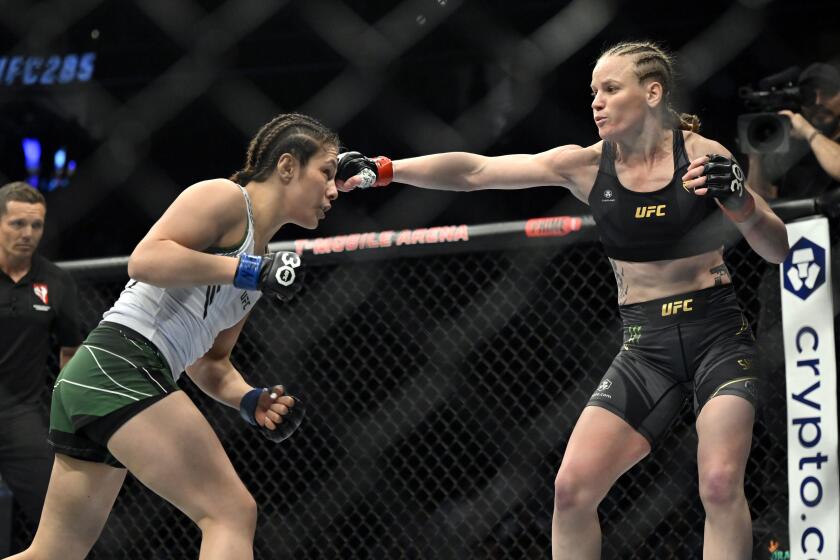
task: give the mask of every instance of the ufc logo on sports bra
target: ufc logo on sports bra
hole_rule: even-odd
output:
[[[662,316],[664,317],[676,314],[680,312],[689,312],[694,311],[690,304],[694,301],[690,297],[689,299],[670,302],[662,305]]]
[[[635,213],[635,218],[638,219],[649,218],[653,216],[665,216],[665,204],[658,205],[642,206],[636,208]]]

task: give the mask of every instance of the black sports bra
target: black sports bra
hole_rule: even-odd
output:
[[[712,197],[700,197],[684,189],[681,180],[689,164],[682,130],[674,130],[673,139],[674,174],[670,182],[662,188],[652,192],[636,192],[628,189],[619,182],[615,168],[615,146],[610,142],[604,141],[597,177],[588,197],[588,201],[607,255],[618,260],[641,262],[676,259],[705,253],[722,247],[724,238],[722,214]]]

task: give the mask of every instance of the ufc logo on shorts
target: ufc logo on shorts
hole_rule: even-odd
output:
[[[752,360],[750,359],[738,359],[737,362],[740,367],[744,370],[747,370],[751,369],[752,365]]]
[[[275,278],[280,285],[289,286],[294,283],[296,275],[295,268],[299,267],[301,263],[301,259],[297,253],[289,252],[284,252],[277,254],[284,266],[278,268],[275,273]]]
[[[674,301],[662,305],[662,316],[664,317],[676,314],[681,311],[684,312],[694,311],[691,305],[694,299],[690,298],[689,299]]]
[[[649,218],[653,216],[665,216],[665,204],[658,205],[642,206],[636,208],[635,213],[635,219]]]

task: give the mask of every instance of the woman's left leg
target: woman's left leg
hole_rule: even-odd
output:
[[[750,514],[744,491],[744,476],[751,443],[755,411],[753,404],[744,398],[733,395],[719,395],[709,400],[702,409],[697,419],[698,449],[699,493],[706,513],[703,558],[718,560],[731,559],[735,560],[750,559],[752,552],[752,530]]]

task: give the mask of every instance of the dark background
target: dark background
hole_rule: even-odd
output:
[[[736,117],[745,111],[736,90],[789,66],[839,60],[838,2],[753,1],[733,2],[510,1],[298,2],[153,0],[146,2],[81,0],[77,2],[4,1],[0,10],[0,38],[4,56],[96,52],[96,68],[92,82],[42,87],[0,83],[0,180],[24,179],[21,137],[34,132],[45,142],[45,155],[54,146],[64,145],[79,167],[69,186],[46,194],[49,210],[42,253],[57,260],[126,255],[176,195],[195,181],[229,175],[241,167],[249,137],[277,112],[308,112],[339,132],[345,145],[372,155],[383,154],[396,158],[454,149],[494,154],[539,152],[565,143],[588,144],[599,140],[591,119],[589,81],[593,64],[603,47],[622,40],[649,39],[661,42],[678,56],[680,78],[677,109],[698,114],[704,124],[700,132],[736,151]],[[398,187],[343,195],[317,233],[290,226],[282,229],[276,240],[364,231],[513,220],[566,213],[585,213],[587,209],[560,188],[542,188],[521,192],[445,193]]]
[[[57,260],[126,255],[176,195],[195,181],[229,175],[241,166],[248,141],[259,126],[281,111],[309,112],[340,132],[346,146],[395,158],[447,150],[468,150],[488,154],[541,151],[565,143],[587,144],[598,140],[589,106],[590,71],[602,48],[620,40],[658,40],[678,54],[682,91],[677,108],[700,115],[704,132],[735,151],[736,117],[744,111],[736,89],[794,64],[840,60],[837,2],[688,2],[411,0],[375,2],[231,0],[225,3],[184,0],[0,2],[1,56],[96,52],[94,81],[43,88],[0,83],[0,181],[24,178],[20,138],[37,134],[44,142],[46,159],[60,145],[79,166],[70,186],[47,194],[49,209],[43,252]],[[243,333],[234,360],[261,383],[278,374],[304,387],[312,414],[292,445],[274,451],[234,415],[194,392],[262,507],[256,549],[296,558],[390,558],[407,549],[422,558],[546,558],[550,533],[551,484],[575,419],[619,342],[613,277],[599,246],[590,243],[555,252],[527,250],[317,267],[301,297],[289,305],[262,304]],[[697,495],[693,415],[687,409],[657,453],[619,482],[602,505],[608,558],[697,558],[704,520]],[[587,211],[561,188],[460,194],[396,187],[343,195],[317,233],[289,227],[277,239],[460,223],[482,223]],[[199,532],[179,513],[130,479],[91,558],[195,556]],[[757,429],[747,480],[757,558],[765,557],[769,540],[786,540],[787,484],[783,392],[773,390]],[[776,274],[742,245],[728,255],[749,322],[779,336],[779,319],[766,292]],[[79,279],[85,325],[94,325],[125,283],[122,268],[116,278]],[[763,357],[779,355],[782,345],[758,332]]]

